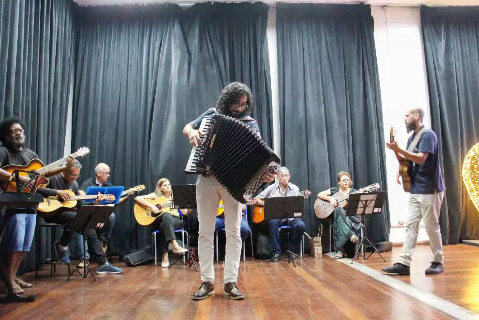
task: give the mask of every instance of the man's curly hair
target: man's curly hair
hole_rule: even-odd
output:
[[[10,128],[13,124],[20,124],[20,125],[23,129],[27,129],[24,123],[19,117],[14,116],[12,117],[4,118],[0,123],[0,142],[5,145],[7,141],[8,136]]]
[[[216,109],[220,114],[230,115],[230,109],[233,104],[238,102],[243,95],[243,94],[247,94],[247,105],[245,109],[239,118],[248,115],[252,113],[253,104],[252,95],[250,88],[246,85],[242,83],[238,82],[232,82],[223,89],[217,102]]]

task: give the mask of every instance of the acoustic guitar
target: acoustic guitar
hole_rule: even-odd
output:
[[[64,190],[69,194],[69,198],[67,201],[63,201],[58,198],[58,196],[53,196],[45,197],[44,201],[38,205],[37,210],[42,213],[43,217],[48,218],[56,214],[64,209],[72,208],[76,207],[78,201],[90,199],[94,199],[114,201],[116,196],[108,194],[88,195],[75,195],[73,191],[69,190]]]
[[[123,197],[127,195],[131,192],[137,192],[141,191],[145,189],[145,185],[141,184],[143,185],[139,185],[131,188],[122,192],[121,197]]]
[[[143,199],[156,207],[162,212],[158,213],[154,213],[150,207],[144,207],[137,203],[134,207],[134,212],[135,218],[138,223],[143,226],[149,226],[159,217],[165,212],[169,212],[173,207],[173,203],[174,202],[163,196],[161,196],[155,199]]]
[[[34,179],[24,188],[22,192],[28,193],[32,193],[36,192],[36,189],[45,187],[48,183],[48,179],[43,176],[50,170],[62,166],[66,162],[68,157],[65,157],[45,166],[41,160],[37,159],[32,159],[26,166],[14,165],[9,165],[1,168],[11,174],[16,170],[21,170],[27,172],[19,172],[19,175],[26,177],[30,179],[39,176],[36,180]],[[74,153],[70,155],[74,158],[81,157],[89,153],[91,151],[86,147],[82,147]],[[17,183],[13,181],[5,183],[2,187],[2,189],[6,191],[15,192]],[[5,184],[7,185],[5,190]]]
[[[337,201],[338,207],[346,208],[348,199],[350,194],[357,193],[361,193],[377,191],[380,187],[379,183],[375,183],[351,193],[346,195],[341,192],[338,192],[331,196]],[[334,211],[335,207],[328,201],[323,200],[318,198],[315,202],[314,207],[316,216],[321,219],[325,219]]]
[[[264,206],[255,206],[253,210],[253,217],[252,219],[254,223],[260,223],[264,221]],[[311,194],[311,191],[307,190],[303,190],[305,191],[300,191],[304,198],[305,199],[309,198]],[[253,199],[252,199],[247,202],[248,205],[252,205],[253,203],[252,204]]]
[[[411,181],[410,177],[408,173],[409,161],[401,155],[399,153],[395,152],[396,157],[399,163],[399,174],[401,178],[403,189],[405,192],[409,192],[411,187]],[[395,131],[393,127],[391,127],[390,132],[390,141],[391,143],[395,141]]]

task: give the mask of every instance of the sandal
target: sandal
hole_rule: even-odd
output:
[[[16,294],[23,294],[24,292],[24,290],[19,286],[14,286],[13,289],[13,293]],[[8,288],[5,285],[4,290],[4,292],[7,294],[9,294]]]
[[[358,241],[358,237],[356,235],[352,235],[350,238],[350,241],[353,243],[357,243]]]
[[[24,281],[19,278],[15,278],[16,285],[17,284],[18,284],[20,288],[29,288],[33,287],[33,284],[29,283]]]
[[[344,257],[344,253],[340,251],[337,251],[334,257],[336,259],[340,259]]]

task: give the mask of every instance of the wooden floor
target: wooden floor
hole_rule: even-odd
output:
[[[395,278],[427,292],[438,296],[446,300],[479,314],[479,247],[468,245],[460,244],[458,245],[449,245],[444,247],[444,253],[445,259],[444,264],[445,272],[437,275],[430,275],[426,276],[424,272],[432,260],[432,255],[429,245],[419,245],[413,255],[413,260],[411,266],[411,276],[395,276]],[[378,271],[385,265],[381,258],[376,253],[363,263]],[[391,264],[398,261],[402,247],[394,247],[392,252],[382,254],[388,263],[386,264]]]
[[[82,279],[77,276],[66,283],[66,267],[60,268],[51,280],[48,276],[48,270],[42,271],[43,277],[35,278],[34,273],[25,275],[24,279],[36,285],[27,292],[38,296],[36,302],[24,304],[0,304],[0,318],[5,319],[214,319],[414,319],[451,319],[438,310],[407,295],[397,291],[344,264],[325,256],[321,259],[308,257],[296,268],[284,262],[272,264],[261,260],[250,259],[240,267],[239,287],[247,298],[242,301],[233,301],[224,296],[222,281],[223,263],[216,263],[216,292],[214,296],[200,302],[192,301],[191,297],[200,284],[200,275],[193,270],[177,265],[168,270],[151,265],[129,268],[121,275],[97,275],[98,282],[93,282],[92,278]],[[466,246],[449,246],[445,248],[446,264],[446,274],[433,276],[424,276],[424,269],[428,266],[429,246],[420,246],[415,253],[411,277],[400,277],[405,281],[477,312],[479,297],[479,248]],[[379,263],[378,257],[373,256],[365,263],[378,270],[385,263]],[[385,254],[389,261],[395,260],[400,248],[395,248],[393,252]],[[120,267],[123,263],[112,261]]]

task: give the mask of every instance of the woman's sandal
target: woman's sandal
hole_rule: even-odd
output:
[[[340,259],[344,257],[344,253],[340,251],[337,251],[334,257],[336,259]]]
[[[33,284],[26,282],[18,278],[15,278],[15,282],[22,288],[29,288],[33,287]]]
[[[352,235],[350,238],[350,241],[353,243],[357,243],[358,241],[358,237],[356,235]]]

